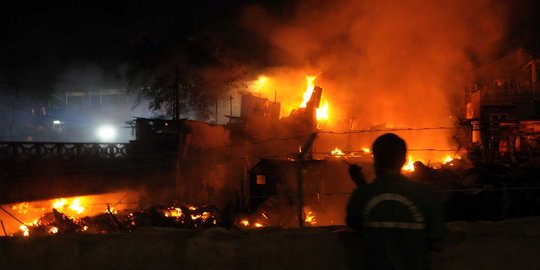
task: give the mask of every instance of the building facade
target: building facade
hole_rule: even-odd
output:
[[[469,70],[468,83],[466,89],[466,122],[472,126],[471,140],[473,147],[477,147],[482,150],[483,158],[490,160],[501,160],[515,162],[520,161],[538,163],[540,140],[540,86],[537,81],[538,66],[540,61],[533,52],[523,49],[518,49],[511,53],[482,66]]]

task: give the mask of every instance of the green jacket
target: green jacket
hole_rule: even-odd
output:
[[[346,222],[349,227],[364,234],[366,242],[366,247],[363,261],[367,269],[430,269],[430,250],[435,243],[443,239],[445,231],[445,226],[442,207],[434,193],[425,185],[413,182],[400,174],[386,174],[376,178],[373,183],[358,187],[351,196],[348,204]]]

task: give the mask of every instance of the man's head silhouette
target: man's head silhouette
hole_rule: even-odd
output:
[[[374,158],[374,166],[376,174],[378,175],[386,173],[399,173],[404,164],[406,160],[406,144],[404,140],[395,134],[391,133],[387,133],[378,137],[375,141],[372,146],[372,150]]]

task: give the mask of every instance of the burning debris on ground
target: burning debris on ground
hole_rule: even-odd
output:
[[[86,234],[124,232],[131,232],[139,228],[148,226],[192,229],[205,228],[223,225],[221,214],[215,207],[203,205],[199,206],[176,202],[168,206],[156,205],[149,208],[138,210],[124,209],[119,211],[107,204],[101,206],[103,212],[93,215],[85,215],[84,210],[88,206],[81,202],[81,198],[77,197],[69,199],[62,198],[55,199],[49,209],[41,207],[39,218],[35,218],[32,222],[24,223],[14,215],[22,215],[24,220],[29,211],[35,207],[31,201],[12,205],[11,210],[19,211],[14,214],[2,206],[2,209],[20,224],[18,231],[12,233],[11,236],[39,236],[73,234]],[[89,200],[83,197],[84,202]],[[70,201],[70,204],[65,204]]]
[[[241,214],[237,217],[234,225],[239,228],[265,228],[269,227],[278,228],[290,228],[297,227],[298,222],[296,214],[292,205],[287,208],[282,206],[272,205],[273,198],[271,197],[261,206],[254,211],[246,211],[246,213]],[[303,206],[303,220],[305,226],[318,226],[316,213],[311,206]]]
[[[188,228],[192,229],[197,228],[204,228],[222,225],[222,219],[218,210],[212,206],[202,206],[198,207],[190,205],[176,203],[171,206],[154,206],[148,209],[143,210],[130,213],[127,218],[127,222],[132,230],[138,227],[147,226],[174,227],[177,228]]]

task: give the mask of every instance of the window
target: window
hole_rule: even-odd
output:
[[[264,175],[256,175],[256,184],[259,185],[265,185],[266,183],[266,176]]]
[[[489,118],[491,122],[492,121],[498,121],[507,120],[508,118],[508,114],[506,113],[493,113],[495,114],[490,114]]]

